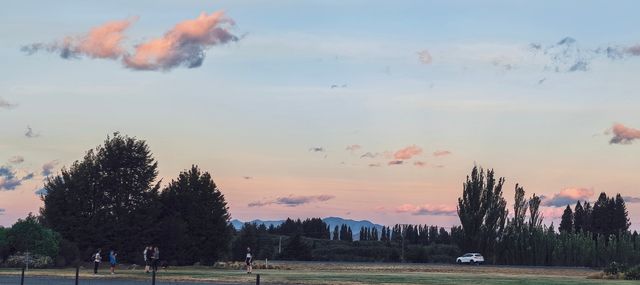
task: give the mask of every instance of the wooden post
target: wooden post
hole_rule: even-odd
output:
[[[79,265],[76,265],[75,280],[75,285],[78,285],[79,283]]]
[[[156,275],[156,271],[154,266],[152,269],[152,285],[155,285]]]
[[[25,271],[25,267],[22,267],[21,278],[21,283],[19,284],[24,285],[24,279]]]
[[[256,285],[260,285],[260,274],[257,274],[256,277]]]

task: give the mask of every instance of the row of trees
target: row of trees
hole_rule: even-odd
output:
[[[541,198],[534,194],[527,200],[524,188],[516,184],[512,217],[508,219],[508,212],[505,199],[501,196],[505,178],[496,179],[493,170],[485,172],[475,166],[463,187],[463,194],[458,201],[458,212],[462,227],[463,238],[460,247],[466,251],[478,251],[483,253],[490,262],[502,264],[553,265],[591,266],[601,266],[613,261],[628,263],[640,263],[640,242],[637,238],[637,233],[630,234],[628,214],[623,198],[619,194],[614,198],[609,198],[602,192],[592,208],[588,202],[584,204],[576,203],[575,212],[567,205],[560,227],[560,234],[556,232],[553,223],[549,226],[543,225],[543,216],[540,210]]]
[[[573,209],[568,204],[563,213],[559,229],[560,232],[590,232],[595,234],[610,235],[617,235],[628,230],[630,225],[628,214],[624,200],[620,194],[617,194],[615,198],[609,198],[603,191],[599,196],[592,208],[590,202],[585,202],[583,207],[579,200]]]

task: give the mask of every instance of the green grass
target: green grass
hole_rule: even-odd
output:
[[[428,267],[430,266],[417,267],[387,266],[378,264],[373,267],[351,265],[342,267],[338,265],[325,266],[321,265],[299,265],[293,266],[289,269],[277,270],[255,270],[253,275],[249,275],[240,270],[219,270],[203,267],[173,267],[166,271],[159,272],[157,278],[161,280],[184,281],[201,281],[251,284],[255,282],[255,273],[260,273],[261,281],[266,284],[401,284],[479,284],[484,285],[505,284],[550,285],[561,284],[565,285],[590,284],[640,284],[636,281],[587,279],[588,270],[573,270],[569,269],[562,271],[551,268],[538,268],[522,270],[515,268],[488,267],[482,268],[452,266]],[[124,269],[118,270],[115,276],[108,275],[108,270],[103,269],[98,276],[93,276],[90,269],[82,269],[81,274],[81,279],[105,278],[132,279],[147,279],[151,277],[140,270],[130,270]],[[76,272],[72,267],[68,269],[42,269],[30,270],[27,274],[31,276],[51,276],[72,278]],[[13,269],[0,269],[0,275],[7,274],[19,274],[19,270]]]

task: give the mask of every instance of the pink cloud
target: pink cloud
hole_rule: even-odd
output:
[[[415,145],[411,145],[411,146],[406,147],[395,152],[393,156],[396,160],[405,160],[410,159],[415,156],[421,154],[423,150],[419,147]]]
[[[168,70],[178,66],[185,66],[191,68],[201,66],[205,56],[205,51],[208,47],[239,39],[228,31],[228,27],[235,24],[231,19],[225,17],[223,12],[219,11],[208,15],[204,11],[197,19],[187,20],[179,23],[172,29],[165,33],[163,37],[150,40],[135,47],[135,52],[131,55],[125,56],[123,61],[126,67],[139,70]]]
[[[137,17],[127,19],[108,22],[93,28],[85,35],[77,37],[67,36],[62,41],[49,44],[37,43],[21,48],[30,55],[40,50],[45,50],[49,52],[55,52],[59,53],[61,57],[67,59],[82,56],[87,56],[93,58],[118,59],[126,53],[125,49],[121,46],[122,42],[125,38],[124,31],[130,27],[137,19]]]
[[[424,64],[428,64],[432,63],[432,57],[429,51],[425,49],[426,50],[424,50],[417,52],[418,56],[420,62]]]
[[[640,130],[628,127],[619,123],[613,125],[612,130],[613,136],[610,141],[610,144],[628,144],[632,143],[635,139],[640,139]]]
[[[445,150],[439,150],[434,152],[433,151],[433,156],[439,157],[443,156],[447,156],[453,154],[449,151]]]
[[[121,46],[125,38],[124,32],[136,21],[137,17],[124,20],[108,22],[92,29],[85,35],[77,37],[67,36],[61,41],[49,44],[43,43],[36,43],[22,47],[21,50],[30,55],[42,50],[49,52],[59,53],[62,58],[68,59],[83,56],[116,60],[120,60],[125,67],[137,70],[161,70],[166,71],[181,66],[192,68],[199,67],[204,60],[206,51],[210,47],[232,41],[237,41],[238,37],[230,33],[229,28],[235,24],[230,18],[225,17],[223,12],[219,11],[208,14],[204,12],[195,19],[188,20],[178,23],[162,37],[149,40],[135,46],[132,54]]]
[[[594,194],[594,189],[571,187],[573,188],[566,188],[562,190],[558,193],[550,197],[542,196],[542,205],[546,206],[559,207],[565,207],[563,206],[574,204],[578,201],[582,201],[589,200]]]
[[[455,207],[443,205],[431,205],[427,204],[423,205],[404,204],[398,207],[394,210],[398,213],[409,213],[413,215],[425,215],[446,216],[453,216],[457,215],[457,210]]]

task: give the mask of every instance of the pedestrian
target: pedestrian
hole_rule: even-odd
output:
[[[113,276],[115,273],[115,269],[117,262],[117,257],[116,259],[117,253],[116,254],[115,250],[112,249],[110,252],[109,256],[110,268],[110,272]]]
[[[145,273],[149,273],[150,272],[151,258],[153,254],[153,250],[152,250],[151,246],[147,246],[143,252],[145,264]]]
[[[98,269],[102,258],[101,255],[101,250],[99,247],[96,252],[93,256],[94,264],[94,274],[95,276],[98,272]]]
[[[153,248],[152,263],[152,267],[154,272],[157,272],[159,260],[159,250],[157,246],[156,246],[154,247]]]
[[[247,270],[247,274],[251,274],[252,272],[252,258],[251,251],[250,247],[247,247],[247,252],[245,260]]]

